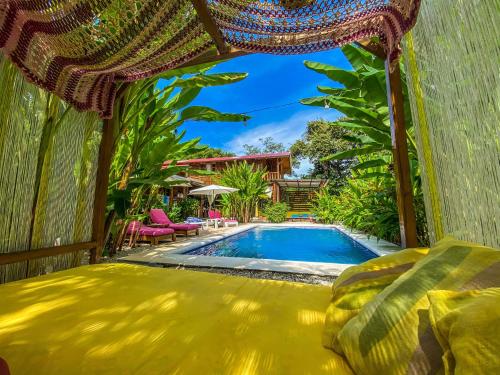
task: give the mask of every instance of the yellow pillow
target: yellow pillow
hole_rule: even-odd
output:
[[[442,350],[433,333],[429,321],[427,292],[433,290],[468,290],[500,286],[500,251],[470,243],[447,238],[439,242],[430,250],[428,255],[416,263],[414,267],[401,276],[361,309],[357,316],[351,319],[338,334],[338,339],[344,355],[356,373],[365,374],[387,375],[396,374],[435,374],[443,371]]]
[[[429,249],[425,248],[418,248],[416,249],[406,249],[393,254],[373,259],[359,265],[351,267],[344,271],[336,280],[333,284],[333,293],[332,300],[327,310],[324,332],[323,333],[323,345],[342,355],[342,351],[337,341],[337,334],[350,319],[358,314],[359,310],[402,274],[413,267],[416,262],[421,259],[427,254]]]
[[[491,374],[500,374],[500,288],[490,288],[488,289],[460,292],[432,291],[427,294],[430,301],[429,314],[432,328],[444,352],[443,360],[446,375]]]

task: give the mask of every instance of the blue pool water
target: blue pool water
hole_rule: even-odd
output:
[[[346,264],[358,264],[376,257],[376,255],[340,231],[333,228],[256,227],[251,229],[205,246],[190,251],[185,254],[199,255],[233,257],[286,260],[339,263]]]

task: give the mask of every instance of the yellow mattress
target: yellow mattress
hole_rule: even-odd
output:
[[[321,336],[325,315],[331,292],[329,287],[230,276],[209,273],[118,264],[104,264],[77,268],[0,286],[0,356],[8,362],[12,374],[317,374],[352,374],[347,365],[339,356],[321,346]]]

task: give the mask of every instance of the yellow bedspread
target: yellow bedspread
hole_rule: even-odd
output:
[[[330,288],[304,284],[252,279],[200,272],[115,264],[106,264],[78,268],[0,286],[0,356],[7,360],[13,375],[26,374],[319,374],[327,373],[337,375],[352,374],[347,365],[337,354],[321,347],[321,337],[326,311],[330,298]]]

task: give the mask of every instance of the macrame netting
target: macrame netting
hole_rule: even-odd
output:
[[[405,38],[404,51],[413,119],[417,132],[419,158],[422,164],[426,207],[431,240],[435,241],[449,234],[464,240],[477,242],[500,248],[500,48],[500,10],[498,1],[472,1],[441,0],[423,2],[418,21],[411,33]]]
[[[103,118],[111,115],[117,82],[139,80],[178,66],[214,49],[214,43],[189,0],[5,0],[0,3],[0,50],[18,66],[31,81],[64,99],[78,109],[97,111]],[[388,56],[394,57],[398,52],[398,44],[402,36],[413,24],[416,17],[420,0],[206,0],[211,19],[220,30],[226,43],[242,51],[273,53],[300,53],[324,50],[365,38],[377,36],[383,43]]]
[[[69,108],[58,98],[27,82],[18,69],[5,59],[0,58],[0,170],[0,253],[13,252],[82,242],[91,241],[93,203],[101,123],[96,113],[81,113]],[[10,281],[70,267],[80,264],[82,253],[73,253],[32,261],[0,266],[0,283]],[[48,131],[49,115],[54,117],[52,131]]]

